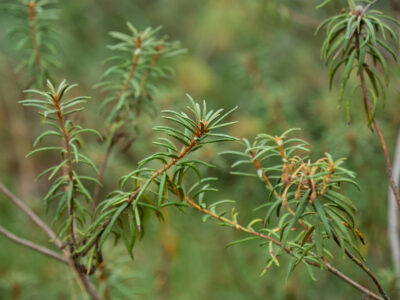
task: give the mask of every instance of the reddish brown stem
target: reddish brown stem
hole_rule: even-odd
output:
[[[159,175],[165,172],[172,167],[179,161],[189,153],[197,144],[197,139],[193,138],[192,138],[189,144],[185,146],[183,150],[178,154],[176,158],[172,159],[167,165],[165,165],[161,168],[152,174],[152,176],[147,181],[151,181]],[[142,189],[144,185],[143,183],[136,191],[135,193],[131,195],[128,201],[131,205],[132,202],[136,200],[136,198]],[[198,135],[197,138],[206,132],[203,133]]]
[[[378,289],[380,293],[385,300],[389,300],[390,299],[384,290],[382,286],[379,281],[369,268],[357,258],[347,249],[345,247],[345,253],[350,260],[351,260],[361,268],[371,279],[374,283]],[[333,234],[333,238],[336,243],[340,248],[341,246],[340,242],[335,234]]]
[[[324,265],[330,272],[357,289],[367,296],[373,299],[379,300],[383,299],[371,291],[353,280],[329,264],[328,262],[324,261]]]
[[[59,97],[57,93],[52,96],[53,100],[53,104],[57,112],[58,120],[60,124],[63,137],[63,143],[66,150],[66,154],[67,164],[63,168],[64,175],[68,176],[70,182],[74,183],[73,166],[73,161],[71,149],[70,144],[70,137],[67,129],[65,123],[64,117],[59,101],[60,101]],[[76,241],[75,225],[74,206],[74,198],[76,194],[75,188],[75,184],[73,184],[72,190],[72,197],[70,205],[68,209],[68,213],[72,219],[70,230],[71,230],[71,239],[72,243],[71,248],[72,246],[71,252],[75,251]],[[65,186],[65,192],[68,192],[69,186]]]
[[[364,103],[368,111],[368,115],[373,118],[372,121],[380,142],[383,152],[385,160],[386,168],[386,172],[393,192],[397,203],[400,208],[400,196],[399,191],[392,174],[392,170],[389,153],[386,144],[385,140],[376,118],[374,115],[373,110],[369,96],[368,92],[365,78],[364,73],[364,67],[362,67],[359,73],[359,75],[362,91]],[[359,33],[362,30],[355,32],[355,39],[357,55],[358,61],[360,57],[360,50]]]

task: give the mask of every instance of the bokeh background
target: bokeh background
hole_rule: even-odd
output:
[[[318,56],[324,33],[314,36],[318,23],[347,4],[338,0],[318,11],[315,7],[319,1],[281,0],[112,0],[72,0],[59,2],[60,16],[55,25],[60,35],[59,56],[60,68],[55,71],[56,79],[79,83],[79,93],[93,97],[81,119],[85,126],[102,129],[104,119],[96,110],[105,95],[93,88],[106,68],[103,62],[112,53],[105,47],[112,42],[109,31],[126,31],[126,21],[130,21],[139,29],[161,25],[171,40],[179,40],[187,52],[167,62],[176,71],[173,79],[161,83],[154,100],[158,110],[185,107],[187,92],[196,100],[206,99],[212,108],[239,106],[232,119],[240,121],[230,129],[230,134],[251,139],[261,132],[277,135],[292,127],[301,127],[300,137],[310,142],[314,159],[327,151],[336,157],[348,157],[346,167],[357,172],[361,193],[348,186],[347,191],[358,207],[358,225],[368,244],[361,249],[371,267],[393,294],[394,278],[387,237],[387,200],[388,186],[383,157],[377,137],[368,130],[360,97],[356,95],[352,103],[352,123],[347,126],[345,109],[338,107],[338,85],[330,92],[328,86],[328,71]],[[227,243],[243,236],[213,222],[204,223],[196,211],[171,209],[164,223],[149,215],[145,222],[146,233],[134,248],[135,261],[131,261],[122,245],[115,247],[108,244],[106,254],[114,299],[360,299],[358,292],[326,272],[315,270],[317,281],[311,279],[303,267],[298,268],[286,283],[285,258],[281,268],[272,268],[262,277],[258,277],[265,265],[266,250],[253,243],[226,248]],[[6,35],[15,20],[3,11],[0,16],[0,178],[33,209],[51,223],[51,216],[45,214],[42,198],[50,184],[44,179],[35,184],[34,178],[57,158],[46,155],[26,159],[25,155],[31,150],[33,139],[44,129],[39,117],[34,111],[23,109],[17,101],[22,99],[23,73],[14,71],[21,58],[15,50],[15,40]],[[70,276],[64,266],[0,237],[0,299],[73,299],[69,286]],[[202,156],[218,166],[208,173],[221,177],[218,186],[220,192],[209,196],[211,201],[226,198],[237,200],[241,219],[246,220],[253,209],[265,201],[267,196],[263,186],[253,180],[230,175],[230,158],[218,156],[222,149],[209,146],[202,152]],[[138,121],[139,135],[131,150],[123,155],[114,150],[105,179],[108,191],[116,187],[118,178],[134,169],[138,161],[154,151],[152,125],[162,122],[159,114],[154,120],[144,115]],[[391,81],[385,106],[380,105],[377,114],[387,140],[389,151],[393,153],[400,121],[399,83],[400,67],[390,62]],[[0,194],[0,223],[17,234],[46,244],[47,240],[4,196]],[[359,282],[371,287],[371,282],[338,252],[336,265]],[[93,138],[85,145],[94,161],[99,162],[104,150]],[[396,15],[389,1],[380,1],[376,6],[391,15]]]

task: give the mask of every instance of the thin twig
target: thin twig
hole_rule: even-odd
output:
[[[346,248],[345,249],[345,253],[349,258],[351,260],[361,268],[371,279],[374,283],[378,289],[380,293],[385,300],[389,300],[390,299],[384,290],[382,286],[376,277],[369,268],[356,257]],[[339,247],[341,247],[341,246],[340,242],[335,234],[333,234],[333,236],[334,240]]]
[[[50,237],[51,241],[55,243],[58,248],[62,248],[63,246],[62,242],[58,239],[56,235],[50,227],[40,218],[28,207],[16,196],[7,189],[1,181],[0,184],[0,190],[22,211],[40,228]]]
[[[29,248],[35,251],[50,257],[59,261],[65,264],[68,264],[68,262],[64,257],[49,249],[43,246],[33,243],[34,242],[19,237],[5,229],[4,227],[0,226],[0,234],[13,241],[16,243]]]
[[[53,105],[57,112],[57,115],[63,137],[63,145],[65,149],[66,153],[66,157],[67,163],[63,167],[63,172],[66,177],[73,183],[71,192],[72,194],[70,202],[68,208],[68,214],[72,219],[70,227],[71,235],[71,252],[75,251],[76,241],[76,224],[74,207],[75,207],[76,186],[75,184],[73,164],[72,154],[72,150],[70,144],[71,138],[67,129],[65,121],[65,117],[61,108],[59,95],[56,93],[52,95]],[[65,185],[65,192],[68,193],[69,185]]]
[[[377,295],[363,286],[353,280],[347,276],[336,269],[328,263],[329,262],[324,261],[324,264],[327,269],[333,274],[345,281],[352,286],[359,290],[372,299],[381,300],[382,298]]]
[[[0,190],[22,211],[40,228],[49,236],[51,240],[63,253],[69,265],[74,272],[75,276],[80,287],[84,294],[85,289],[90,296],[94,300],[101,300],[101,297],[97,293],[89,279],[81,273],[75,261],[71,257],[70,253],[65,249],[61,241],[57,237],[53,230],[39,217],[29,208],[16,196],[7,189],[1,181],[0,183]]]

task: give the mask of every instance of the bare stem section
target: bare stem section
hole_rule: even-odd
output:
[[[55,252],[45,247],[39,245],[30,241],[17,236],[14,234],[5,229],[4,227],[0,226],[0,234],[1,234],[12,241],[18,244],[31,249],[42,254],[57,260],[65,264],[68,264],[68,261],[62,256],[61,256]]]

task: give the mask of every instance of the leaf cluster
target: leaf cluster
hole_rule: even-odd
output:
[[[83,106],[90,97],[80,96],[69,99],[66,96],[71,89],[77,86],[76,84],[67,84],[64,79],[56,89],[49,80],[47,83],[48,91],[44,92],[33,89],[24,91],[32,96],[25,100],[20,101],[24,106],[38,108],[40,114],[43,118],[43,123],[51,129],[45,131],[36,138],[33,145],[36,149],[30,152],[27,157],[37,153],[55,151],[60,153],[61,157],[61,161],[56,165],[48,168],[38,175],[37,180],[46,175],[52,184],[48,192],[44,198],[47,210],[52,203],[57,203],[57,209],[55,215],[55,221],[59,220],[62,216],[67,214],[66,220],[64,219],[58,235],[66,239],[70,238],[71,231],[69,229],[73,221],[77,221],[80,226],[84,226],[88,212],[88,208],[84,205],[91,201],[92,197],[86,187],[87,182],[92,182],[100,184],[96,179],[90,176],[77,174],[79,165],[88,165],[94,172],[98,172],[97,168],[89,157],[81,152],[82,139],[82,135],[86,133],[91,133],[101,137],[96,130],[84,128],[75,124],[67,118],[73,114],[84,110]],[[57,137],[60,141],[57,145],[39,147],[43,140],[50,137]]]
[[[23,58],[17,67],[17,71],[25,69],[29,70],[31,74],[30,83],[35,82],[37,86],[41,88],[44,84],[46,79],[51,78],[50,70],[55,67],[59,67],[59,62],[57,58],[59,53],[57,45],[59,44],[58,35],[53,26],[54,21],[58,19],[58,10],[54,7],[57,1],[53,0],[18,0],[14,1],[7,1],[2,6],[8,14],[15,16],[15,23],[8,32],[9,35],[17,39],[16,49],[23,55]]]
[[[113,131],[127,122],[133,122],[141,111],[144,111],[153,117],[156,111],[152,101],[153,95],[157,90],[155,82],[160,79],[170,77],[173,73],[173,69],[163,64],[163,60],[168,57],[171,57],[183,52],[179,45],[179,42],[168,42],[166,36],[159,38],[158,33],[161,27],[153,29],[149,27],[142,31],[135,28],[131,23],[127,22],[129,33],[115,32],[117,31],[110,32],[111,37],[117,40],[116,44],[110,45],[108,48],[117,53],[106,60],[110,65],[103,75],[100,82],[95,85],[107,94],[101,106],[102,109],[108,106],[112,108],[108,111],[107,124],[109,126],[116,124],[109,130]]]
[[[350,122],[350,109],[351,99],[358,86],[351,88],[347,96],[344,96],[348,88],[348,82],[352,74],[356,73],[359,77],[361,72],[365,72],[369,80],[369,86],[368,91],[373,101],[373,112],[371,116],[366,108],[369,122],[371,122],[375,114],[377,102],[379,98],[385,101],[385,86],[389,82],[388,68],[385,56],[383,52],[387,52],[390,55],[397,61],[397,56],[394,49],[396,49],[398,44],[398,37],[396,32],[386,24],[386,20],[399,25],[400,23],[393,18],[388,16],[377,10],[371,9],[371,5],[376,1],[362,1],[366,3],[364,6],[360,5],[351,4],[348,10],[324,20],[320,25],[317,31],[326,26],[326,36],[321,49],[321,56],[329,67],[329,86],[332,87],[333,81],[339,69],[342,69],[340,96],[339,101],[341,105],[345,97],[345,104],[348,122]],[[384,79],[382,79],[378,71],[378,66],[382,67],[384,72]]]
[[[163,219],[161,208],[168,206],[178,207],[187,205],[181,201],[186,197],[193,199],[201,199],[207,191],[216,191],[207,184],[216,178],[203,177],[200,170],[201,166],[212,167],[209,163],[201,160],[188,158],[190,154],[208,144],[236,140],[230,136],[217,131],[234,123],[224,121],[235,108],[223,114],[223,109],[215,110],[208,110],[205,101],[200,105],[189,97],[190,104],[187,108],[189,112],[178,112],[171,110],[164,111],[164,118],[170,122],[173,126],[157,126],[153,129],[162,133],[166,136],[160,137],[155,142],[162,150],[153,154],[139,162],[137,169],[122,177],[119,182],[121,189],[112,192],[97,206],[95,214],[95,220],[91,225],[82,240],[81,247],[77,249],[77,253],[85,253],[95,245],[100,249],[111,233],[118,239],[122,239],[130,255],[133,255],[132,251],[138,232],[143,232],[143,217],[146,210],[152,210],[159,219]],[[193,177],[197,178],[193,184]]]
[[[355,218],[356,208],[352,201],[341,192],[341,185],[346,182],[358,187],[353,178],[355,174],[342,166],[344,159],[335,160],[327,153],[321,158],[313,162],[307,155],[308,150],[306,141],[296,138],[288,138],[288,134],[295,129],[291,129],[279,136],[273,136],[266,134],[259,134],[253,144],[244,139],[244,151],[227,151],[223,153],[239,157],[231,167],[235,168],[243,165],[251,165],[251,171],[232,172],[232,174],[257,178],[264,184],[267,191],[265,203],[254,209],[258,212],[264,211],[264,215],[251,221],[248,227],[259,232],[263,232],[280,241],[281,246],[276,246],[272,242],[264,243],[269,245],[269,258],[266,270],[273,264],[279,265],[278,257],[286,252],[281,249],[288,248],[294,257],[290,272],[301,262],[313,261],[321,264],[322,257],[329,258],[333,257],[329,249],[329,241],[334,241],[344,251],[349,248],[360,256],[357,244],[358,239],[363,240],[361,233],[355,228]],[[245,242],[259,237],[255,236],[238,242]],[[256,229],[251,227],[257,223],[263,227]]]

